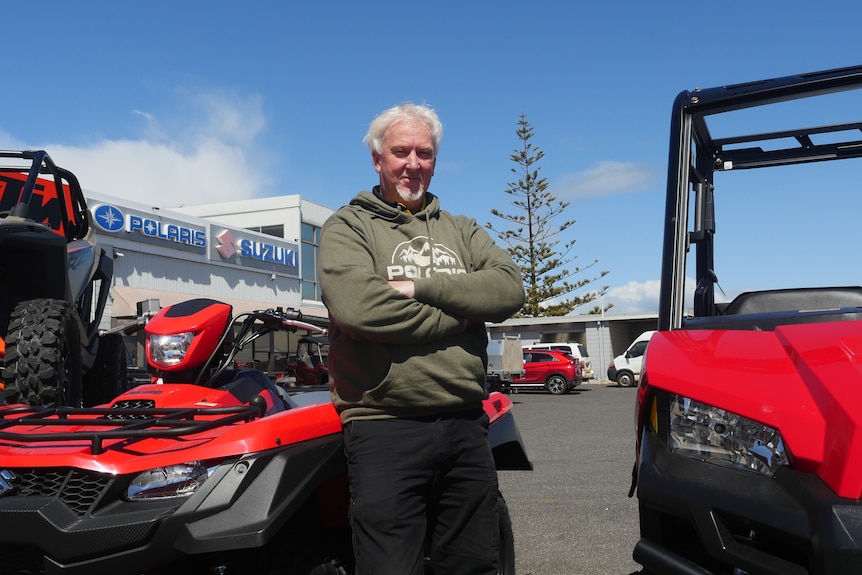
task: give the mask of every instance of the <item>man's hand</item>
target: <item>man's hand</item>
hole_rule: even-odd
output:
[[[388,282],[390,286],[400,293],[410,298],[413,298],[415,294],[414,288],[414,284],[412,280],[390,280]]]
[[[388,282],[391,287],[400,293],[411,298],[415,297],[414,284],[412,280],[390,280]],[[465,318],[462,321],[462,326],[464,330],[469,329],[475,322]]]

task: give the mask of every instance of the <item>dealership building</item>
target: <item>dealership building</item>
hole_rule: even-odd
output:
[[[234,305],[234,313],[277,306],[298,308],[310,319],[326,321],[327,314],[320,301],[315,269],[317,242],[321,226],[332,210],[304,200],[297,196],[287,196],[200,207],[167,209],[89,192],[87,198],[93,217],[99,243],[114,260],[114,279],[108,315],[114,325],[136,316],[136,301],[158,299],[162,306],[197,297],[208,297],[221,300]],[[311,260],[303,265],[303,258]],[[310,270],[306,278],[303,270]]]
[[[328,324],[327,312],[321,302],[316,263],[320,228],[333,210],[293,195],[218,204],[169,209],[87,191],[86,195],[99,243],[114,262],[114,277],[102,327],[106,328],[124,324],[137,317],[137,302],[156,299],[162,307],[195,298],[212,298],[232,305],[234,315],[252,310],[281,307],[299,309],[307,321],[324,326]],[[254,359],[274,355],[282,359],[296,349],[297,334],[276,334],[249,352]]]
[[[166,208],[85,191],[100,245],[114,258],[114,279],[102,327],[118,326],[137,317],[137,301],[157,300],[162,307],[202,296],[232,304],[234,315],[251,310],[281,307],[299,309],[308,322],[328,326],[327,310],[323,307],[317,273],[317,256],[322,225],[334,210],[293,195],[173,208]],[[490,338],[517,337],[525,343],[573,341],[585,344],[598,377],[603,377],[606,365],[641,332],[656,327],[656,314],[604,316],[590,315],[512,319],[488,326]],[[291,358],[300,334],[281,333],[255,344],[248,359],[274,361]]]

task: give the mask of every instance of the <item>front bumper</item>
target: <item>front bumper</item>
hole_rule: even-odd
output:
[[[75,470],[10,470],[17,476],[31,475],[11,492],[0,496],[0,575],[26,573],[97,575],[102,573],[115,575],[151,572],[173,565],[182,558],[199,557],[228,550],[257,548],[264,545],[309,495],[321,478],[330,477],[344,467],[342,437],[338,434],[224,462],[190,498],[131,502],[121,498],[130,478]]]
[[[734,567],[744,572],[768,575],[833,575],[862,572],[862,502],[838,497],[814,475],[782,469],[773,477],[726,468],[670,452],[655,434],[647,432],[642,437],[638,475],[638,492],[642,540],[635,546],[634,559],[657,575],[732,572]]]

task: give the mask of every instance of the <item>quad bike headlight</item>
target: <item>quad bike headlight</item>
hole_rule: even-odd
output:
[[[781,433],[773,428],[725,410],[679,395],[670,395],[670,449],[683,455],[715,464],[753,471],[771,476],[779,467],[790,465]]]
[[[203,484],[215,468],[208,469],[201,461],[195,461],[181,464],[155,468],[141,473],[133,479],[126,491],[126,498],[131,501],[184,497],[190,496]]]
[[[149,346],[150,358],[157,366],[168,367],[178,364],[183,361],[186,356],[194,338],[194,333],[190,332],[182,332],[184,333],[161,335],[163,334],[149,334]]]

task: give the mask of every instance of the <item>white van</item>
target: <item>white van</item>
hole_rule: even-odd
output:
[[[635,385],[641,372],[643,357],[650,339],[655,332],[653,329],[652,331],[647,331],[638,336],[629,346],[623,354],[616,356],[608,368],[607,374],[609,379],[616,382],[622,387],[629,387]]]
[[[529,345],[524,345],[522,349],[545,350],[558,350],[567,353],[580,360],[582,367],[582,375],[584,382],[594,378],[595,374],[591,366],[591,360],[584,345],[576,342],[556,342],[554,343],[537,343]]]

